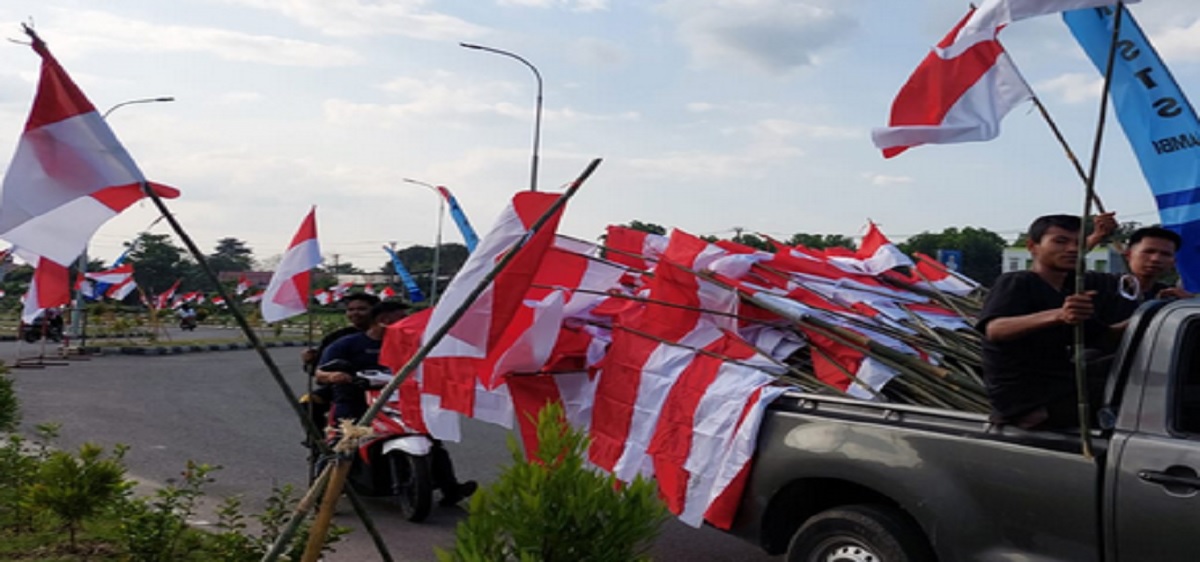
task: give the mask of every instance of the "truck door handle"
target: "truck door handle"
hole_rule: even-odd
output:
[[[1195,471],[1186,467],[1171,467],[1167,472],[1146,470],[1142,470],[1137,473],[1140,480],[1161,485],[1167,487],[1169,491],[1177,493],[1186,493],[1200,489],[1200,479],[1196,475]]]

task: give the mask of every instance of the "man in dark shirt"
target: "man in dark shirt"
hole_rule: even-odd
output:
[[[1001,274],[990,291],[976,327],[984,334],[983,353],[984,374],[995,420],[1032,429],[1066,428],[1078,425],[1078,418],[1073,357],[1074,325],[1084,324],[1086,344],[1093,354],[1108,352],[1124,324],[1115,324],[1119,297],[1114,276],[1090,272],[1085,274],[1083,294],[1075,294],[1075,265],[1078,257],[1080,218],[1068,215],[1051,215],[1038,218],[1030,227],[1027,245],[1033,257],[1032,270]],[[1102,396],[1105,372],[1097,368],[1089,371],[1089,389],[1092,399],[1098,401]]]
[[[308,348],[301,352],[301,360],[308,375],[315,378],[317,362],[328,346],[345,336],[365,331],[370,325],[370,309],[381,300],[376,296],[363,293],[353,293],[341,299],[345,306],[345,316],[349,325],[334,331],[324,337],[316,349]],[[310,418],[319,429],[325,425],[330,405],[333,399],[333,388],[328,385],[319,385],[300,400],[309,406]]]
[[[1130,317],[1140,304],[1148,300],[1159,299],[1188,298],[1194,296],[1185,290],[1162,283],[1160,279],[1173,271],[1175,264],[1175,255],[1182,243],[1182,238],[1178,233],[1161,227],[1147,227],[1136,230],[1131,236],[1125,254],[1130,272],[1129,276],[1121,278],[1123,298],[1121,303],[1119,316],[1123,319]]]

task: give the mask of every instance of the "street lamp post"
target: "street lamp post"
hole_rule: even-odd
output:
[[[81,350],[86,344],[86,325],[83,318],[84,300],[81,288],[75,294],[71,326],[73,335],[79,338]],[[117,109],[126,105],[147,103],[168,102],[176,101],[171,95],[151,98],[140,98],[121,102],[110,107],[100,116],[106,120],[111,113]],[[77,260],[77,266],[78,274],[82,276],[87,272],[88,255],[86,247]]]
[[[530,184],[530,191],[537,191],[540,134],[543,98],[543,82],[539,71],[534,65],[524,58],[512,52],[476,44],[460,42],[460,46],[470,49],[485,51],[513,58],[528,67],[533,73],[536,79],[537,87],[537,93],[535,109],[535,117]]]
[[[434,185],[421,181],[409,178],[404,178],[403,181],[425,187],[433,191],[439,202],[437,222],[437,229],[435,241],[430,290],[430,304],[436,304],[438,293],[438,277],[440,270],[440,255],[442,243],[442,239],[443,221],[445,213],[445,198],[438,189]]]

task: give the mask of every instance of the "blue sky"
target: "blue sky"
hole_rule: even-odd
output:
[[[893,95],[932,45],[965,13],[967,2],[955,0],[459,0],[182,0],[162,1],[9,0],[0,5],[0,26],[8,38],[21,39],[19,23],[30,20],[100,111],[129,99],[171,95],[177,102],[127,106],[113,113],[109,122],[149,177],[184,191],[170,206],[204,249],[225,235],[244,239],[261,259],[281,253],[309,206],[316,203],[323,252],[372,270],[386,262],[381,244],[433,243],[437,200],[432,193],[401,181],[406,177],[449,186],[482,232],[516,190],[528,187],[534,93],[533,75],[514,60],[457,46],[463,40],[517,52],[538,66],[545,81],[540,186],[557,190],[596,156],[606,160],[569,209],[561,230],[583,238],[598,236],[604,225],[640,219],[703,234],[728,235],[735,226],[783,237],[795,232],[861,234],[869,217],[894,239],[951,226],[983,226],[1013,238],[1037,214],[1081,211],[1082,186],[1038,115],[1027,105],[1007,117],[1001,137],[989,143],[920,147],[888,161],[869,142],[870,128],[884,125]],[[1086,162],[1096,118],[1100,80],[1057,16],[1014,23],[1000,38]],[[1132,9],[1181,84],[1193,96],[1200,86],[1200,5],[1188,0],[1145,0]],[[1098,181],[1099,194],[1123,219],[1155,222],[1154,205],[1116,122],[1106,137]],[[5,42],[0,60],[0,159],[11,155],[32,101],[39,60],[27,47]],[[108,260],[156,214],[144,203],[107,224],[94,239],[92,253]],[[448,223],[446,240],[459,240]]]

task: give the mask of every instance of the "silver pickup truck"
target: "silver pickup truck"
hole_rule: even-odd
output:
[[[1079,434],[1028,431],[990,424],[984,415],[800,394],[784,395],[771,406],[761,428],[758,452],[732,533],[796,562],[1135,561],[1200,561],[1200,298],[1170,303],[1150,302],[1137,311],[1126,332],[1111,374],[1099,429],[1092,431],[1095,459],[1082,457]]]

